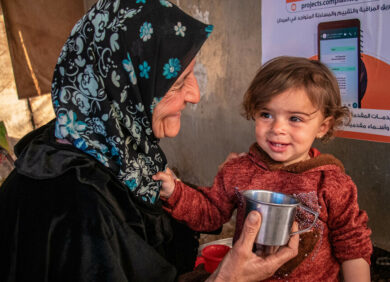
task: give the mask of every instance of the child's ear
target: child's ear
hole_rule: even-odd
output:
[[[329,130],[333,123],[333,117],[329,116],[330,117],[325,118],[322,122],[319,128],[319,130],[316,136],[318,138],[322,138]]]

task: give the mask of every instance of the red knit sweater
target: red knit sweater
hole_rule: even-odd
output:
[[[340,161],[328,154],[321,154],[315,149],[311,150],[311,159],[285,167],[269,158],[255,143],[247,155],[232,160],[225,164],[216,177],[212,187],[201,187],[194,189],[187,186],[180,181],[176,181],[175,191],[164,204],[164,208],[177,220],[186,222],[190,228],[199,231],[210,231],[215,230],[231,219],[233,211],[237,208],[237,222],[235,238],[239,235],[244,218],[245,211],[241,208],[241,198],[234,187],[240,191],[244,190],[257,189],[269,190],[294,195],[305,205],[314,210],[319,212],[319,218],[312,231],[301,235],[298,256],[283,266],[269,281],[278,281],[282,280],[295,281],[338,281],[340,265],[343,261],[358,258],[364,258],[369,264],[372,251],[372,245],[369,237],[371,232],[367,225],[368,215],[359,209],[357,201],[357,189],[351,178],[344,173],[344,169]],[[309,215],[298,211],[297,218],[301,230],[310,220]]]

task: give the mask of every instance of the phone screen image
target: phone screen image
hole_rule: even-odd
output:
[[[358,19],[354,19],[350,20],[331,22],[326,22],[318,24],[318,40],[319,58],[333,73],[338,81],[343,105],[353,108],[361,108],[360,97],[360,87],[359,83],[360,73],[360,23]]]

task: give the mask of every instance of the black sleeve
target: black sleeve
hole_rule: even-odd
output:
[[[156,252],[154,248],[148,245],[138,233],[134,231],[134,225],[119,220],[115,209],[88,185],[81,185],[74,175],[68,174],[52,180],[36,180],[25,177],[13,172],[0,189],[0,220],[1,224],[0,235],[0,281],[134,281],[175,281],[176,269]]]

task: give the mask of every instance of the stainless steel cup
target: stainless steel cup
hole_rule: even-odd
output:
[[[309,231],[317,221],[318,213],[301,204],[296,198],[285,194],[264,190],[248,190],[241,192],[245,199],[246,214],[253,210],[256,210],[262,214],[262,224],[256,239],[256,247],[260,252],[261,255],[267,255],[276,252],[279,246],[282,246],[287,244],[291,235],[303,233]],[[298,206],[303,209],[313,214],[314,218],[312,224],[307,228],[291,233],[291,229],[296,215],[296,210]]]

